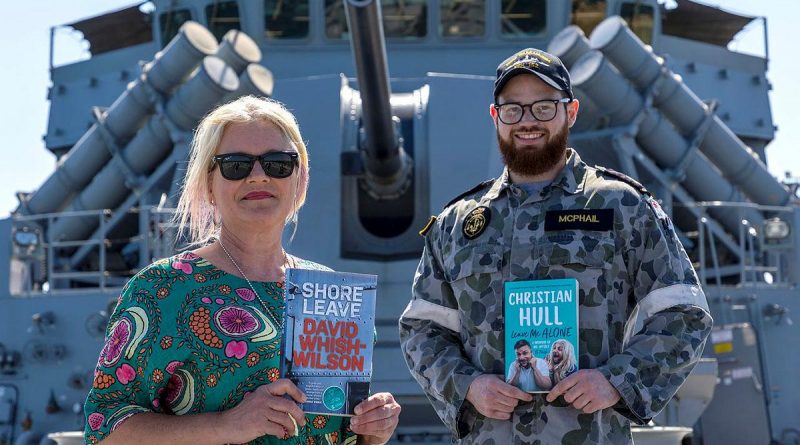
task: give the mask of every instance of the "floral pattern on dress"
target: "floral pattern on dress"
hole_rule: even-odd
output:
[[[245,336],[254,332],[260,328],[260,324],[256,317],[244,308],[236,306],[228,306],[218,309],[214,316],[215,325],[222,333],[232,337],[238,337]]]
[[[143,411],[177,415],[226,410],[234,407],[250,392],[279,378],[280,340],[280,320],[283,315],[283,282],[252,282],[260,300],[244,279],[224,272],[194,253],[184,253],[152,264],[131,279],[123,290],[111,319],[95,373],[93,384],[85,405],[86,421],[84,440],[89,443],[100,441],[131,416]],[[336,444],[355,434],[346,431],[349,423],[346,418],[309,415],[299,435],[284,439],[266,435],[254,440],[250,444]],[[314,263],[295,258],[296,267],[325,269]]]
[[[122,353],[130,338],[131,332],[131,322],[123,317],[115,323],[111,329],[111,333],[101,353],[101,357],[103,366],[108,367],[115,365],[121,357]]]

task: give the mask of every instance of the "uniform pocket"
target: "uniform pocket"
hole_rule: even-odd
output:
[[[468,343],[473,344],[477,347],[486,340],[482,334],[502,330],[502,254],[499,247],[488,245],[479,245],[464,247],[448,258],[444,262],[447,269],[446,278],[452,289],[458,303],[460,317],[462,325],[462,335],[467,333]]]
[[[470,246],[462,248],[453,255],[444,259],[444,264],[446,269],[446,278],[448,282],[454,283],[474,275],[489,274],[500,271],[502,264],[502,258],[501,254],[494,246],[486,245],[480,245],[476,246]]]
[[[540,243],[538,247],[540,268],[537,275],[539,279],[575,278],[578,282],[579,290],[579,325],[580,329],[579,342],[580,368],[594,367],[608,359],[609,353],[608,345],[611,319],[609,312],[616,307],[609,302],[609,296],[613,290],[612,269],[615,251],[614,238],[578,233],[568,239],[561,239],[556,243],[549,241]]]
[[[576,236],[567,242],[554,243],[549,241],[539,243],[540,259],[540,264],[544,266],[563,266],[570,269],[580,270],[585,267],[599,268],[610,267],[614,252],[614,241],[610,238],[598,238],[587,236]]]
[[[557,243],[547,242],[540,243],[538,247],[540,268],[537,276],[542,279],[576,278],[579,285],[581,326],[602,326],[608,323],[608,305],[607,298],[612,286],[612,281],[610,276],[615,249],[613,239],[588,235],[576,235],[570,241]]]

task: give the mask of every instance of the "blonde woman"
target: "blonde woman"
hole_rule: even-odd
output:
[[[577,363],[573,345],[568,341],[564,339],[558,339],[552,345],[551,350],[546,359],[550,368],[550,377],[553,387],[557,384],[571,374],[577,371]]]
[[[285,224],[296,220],[299,208],[303,205],[309,180],[308,154],[295,119],[279,102],[247,96],[219,107],[202,120],[196,132],[176,219],[197,249],[149,265],[126,284],[109,325],[108,335],[95,372],[94,384],[86,402],[86,442],[169,444],[277,443],[328,444],[348,443],[381,444],[389,440],[397,424],[400,408],[390,393],[374,394],[354,409],[357,415],[351,418],[306,415],[298,406],[306,397],[290,380],[280,379],[278,368],[282,325],[284,269],[291,267],[323,269],[321,265],[287,254],[281,241]]]

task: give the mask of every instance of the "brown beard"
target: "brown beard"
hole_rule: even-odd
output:
[[[544,147],[534,150],[517,148],[513,139],[513,132],[508,139],[504,139],[498,131],[497,136],[500,151],[505,163],[509,170],[524,176],[535,176],[548,172],[564,161],[569,131],[567,120],[561,130],[545,143]],[[524,127],[515,131],[542,131],[538,127]]]

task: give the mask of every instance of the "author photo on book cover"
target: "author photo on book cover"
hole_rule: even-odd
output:
[[[562,339],[554,341],[550,351],[545,358],[548,367],[551,386],[557,384],[573,373],[577,371],[577,359],[574,352],[574,346],[568,340]]]
[[[712,325],[705,294],[669,217],[652,194],[636,180],[604,167],[586,165],[578,151],[568,146],[570,130],[578,117],[580,104],[573,91],[569,72],[556,55],[528,47],[503,60],[497,67],[493,90],[475,93],[493,97],[486,113],[495,128],[497,144],[504,166],[495,179],[484,181],[452,199],[423,229],[424,247],[414,278],[410,301],[399,321],[401,348],[410,371],[456,443],[632,444],[631,423],[645,425],[664,408],[699,361]],[[554,382],[548,394],[532,394],[506,382],[508,348],[504,333],[520,324],[504,318],[505,291],[514,282],[523,287],[539,285],[549,280],[576,283],[578,331],[573,349],[557,343],[549,358]],[[643,324],[635,330],[636,313]],[[580,369],[571,373],[571,363]]]
[[[522,339],[513,344],[516,355],[516,360],[512,362],[506,374],[507,378],[506,382],[519,388],[524,391],[529,392],[549,390],[552,386],[549,376],[550,372],[550,367],[546,360],[534,356],[529,341]]]
[[[547,354],[542,358],[538,358],[533,354],[530,343],[524,338],[515,343],[514,348],[517,359],[510,365],[506,375],[506,383],[517,387],[526,392],[543,392],[547,391],[570,375],[577,371],[577,364],[573,346],[568,340],[560,339],[555,341]]]
[[[286,252],[283,237],[286,225],[296,226],[309,182],[309,156],[295,117],[278,101],[248,95],[216,108],[203,118],[195,132],[175,217],[180,239],[188,240],[191,250],[151,263],[128,281],[110,318],[106,339],[95,370],[93,384],[85,404],[85,443],[122,444],[175,444],[225,443],[329,445],[356,444],[379,445],[388,441],[397,425],[400,407],[390,393],[375,393],[355,407],[355,417],[308,415],[298,406],[308,398],[291,380],[282,377],[279,369],[285,302],[284,286],[286,269],[331,270],[324,266]]]

